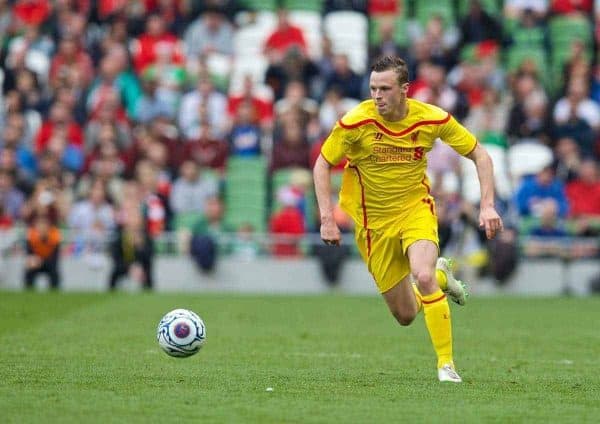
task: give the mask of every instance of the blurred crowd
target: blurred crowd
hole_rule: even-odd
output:
[[[219,248],[248,259],[267,251],[278,256],[305,256],[310,250],[299,241],[304,234],[319,231],[309,171],[330,128],[346,111],[368,96],[368,62],[384,53],[403,56],[411,72],[410,96],[443,107],[464,123],[492,153],[497,172],[498,198],[509,228],[498,243],[513,249],[519,236],[532,235],[524,252],[537,256],[566,254],[576,257],[597,256],[600,225],[600,68],[597,49],[600,38],[600,0],[465,0],[430,2],[426,0],[204,0],[0,0],[0,228],[25,228],[29,257],[27,282],[39,271],[53,275],[54,246],[68,236],[67,255],[101,251],[110,238],[115,265],[110,286],[135,262],[146,285],[152,286],[148,262],[164,234],[176,234],[170,245],[195,255],[200,268],[210,271]],[[437,199],[442,247],[458,251],[473,243],[475,253],[488,247],[477,230],[477,195],[472,168],[451,150],[438,143],[429,156],[429,171]],[[232,159],[264,162],[266,193],[258,209],[262,222],[246,221],[227,193]],[[560,239],[571,236],[597,237],[567,250]],[[326,24],[338,16],[358,24],[326,30]],[[267,246],[252,234],[282,234],[279,242]],[[350,232],[352,225],[340,210],[335,212],[341,227]],[[218,240],[220,234],[232,234],[225,249]],[[466,228],[473,228],[474,241],[464,240]],[[358,35],[365,43],[343,43]],[[323,268],[339,261],[326,259]]]

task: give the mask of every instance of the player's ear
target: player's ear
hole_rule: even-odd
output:
[[[407,82],[400,85],[401,89],[405,95],[408,91],[409,83]]]

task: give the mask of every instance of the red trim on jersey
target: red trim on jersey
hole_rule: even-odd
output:
[[[363,226],[367,231],[367,255],[370,256],[371,241],[370,234],[368,228],[368,222],[365,197],[365,192],[361,174],[357,166],[351,165],[348,167],[354,169],[358,177],[359,182],[361,189],[361,203],[363,214]]]
[[[354,129],[367,124],[373,124],[386,134],[393,137],[400,137],[405,135],[409,133],[418,127],[425,125],[438,125],[443,124],[449,121],[451,117],[449,113],[444,119],[440,120],[431,120],[421,121],[416,123],[412,125],[408,128],[402,131],[398,132],[394,132],[389,129],[375,119],[371,118],[363,120],[353,124],[344,124],[341,119],[337,122],[341,127],[345,129]]]
[[[422,298],[422,303],[425,304],[432,304],[444,299],[446,296],[447,295],[443,294],[441,296],[433,300],[427,301],[423,299]]]
[[[426,182],[426,177],[424,176],[421,182],[421,184],[423,184],[426,188],[428,196],[430,193],[430,187]]]
[[[434,206],[433,203],[430,198],[423,198],[422,201],[423,202],[429,205],[430,212],[435,216]]]

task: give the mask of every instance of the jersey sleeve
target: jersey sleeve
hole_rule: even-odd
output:
[[[351,144],[356,138],[355,131],[343,128],[338,121],[324,143],[321,149],[321,154],[328,163],[333,166],[339,164],[346,156]]]
[[[438,135],[441,140],[453,148],[458,153],[465,156],[472,152],[475,148],[477,144],[477,140],[475,136],[459,123],[455,118],[451,116],[448,122],[440,126]]]

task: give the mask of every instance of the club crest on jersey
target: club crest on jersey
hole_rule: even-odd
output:
[[[384,134],[380,132],[376,132],[378,133],[375,133],[374,140],[376,141],[380,141],[382,139],[383,135]]]

